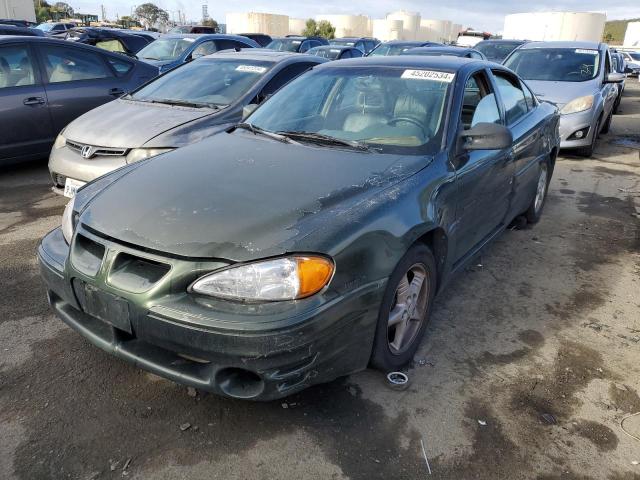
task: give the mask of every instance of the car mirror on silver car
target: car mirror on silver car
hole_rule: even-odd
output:
[[[622,73],[614,72],[609,72],[605,77],[605,83],[620,83],[625,80],[626,76]]]
[[[248,104],[243,107],[242,116],[242,120],[244,121],[258,106],[257,104],[251,103],[253,104]]]
[[[461,136],[464,141],[462,146],[466,150],[500,150],[510,147],[513,142],[512,132],[506,127],[502,125],[494,123],[487,123],[483,122],[477,124],[468,130],[462,131]]]

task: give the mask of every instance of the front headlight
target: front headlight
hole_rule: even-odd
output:
[[[278,301],[300,299],[313,295],[323,289],[330,281],[334,272],[334,263],[325,257],[309,255],[297,255],[255,262],[232,267],[203,276],[191,285],[190,290],[197,293],[217,297],[243,301]]]
[[[169,152],[173,150],[172,148],[137,148],[131,150],[126,157],[127,163],[133,163],[138,161],[143,160],[165,153]]]
[[[66,139],[61,132],[57,137],[52,148],[57,149],[64,147],[66,144]]]
[[[63,235],[67,243],[70,244],[72,239],[75,227],[74,216],[74,207],[75,197],[73,197],[67,204],[64,210],[62,218],[62,222],[61,226]]]
[[[561,109],[560,114],[567,114],[576,113],[588,110],[592,108],[594,101],[594,95],[589,95],[574,99],[568,103]]]

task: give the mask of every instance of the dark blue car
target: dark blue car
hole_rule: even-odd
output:
[[[46,37],[7,36],[0,38],[0,112],[0,164],[33,158],[43,158],[47,156],[57,134],[73,119],[94,108],[114,99],[146,82],[157,75],[157,68],[120,54],[110,52],[91,46],[62,41]]]
[[[364,56],[364,54],[360,49],[353,47],[334,45],[327,45],[323,46],[315,47],[307,51],[307,54],[317,56],[331,60],[337,60],[351,58],[358,58]]]
[[[160,73],[164,72],[184,63],[199,57],[204,56],[223,50],[239,48],[260,48],[260,44],[246,37],[232,35],[214,34],[172,34],[162,36],[138,52],[137,58],[157,67]]]

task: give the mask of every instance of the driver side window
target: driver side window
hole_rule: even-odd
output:
[[[485,76],[482,72],[478,72],[467,80],[465,86],[461,117],[463,127],[466,131],[479,123],[501,123],[501,119],[496,98]]]

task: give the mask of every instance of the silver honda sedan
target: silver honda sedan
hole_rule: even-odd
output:
[[[127,164],[159,155],[211,136],[240,121],[247,110],[254,107],[284,84],[316,65],[328,61],[320,57],[252,48],[247,50],[221,52],[198,59],[169,71],[128,95],[86,113],[69,124],[58,137],[50,153],[49,168],[54,185],[54,191],[72,198],[77,189],[85,183]]]
[[[598,134],[608,132],[618,92],[617,83],[624,81],[624,75],[614,71],[608,47],[604,42],[531,42],[518,47],[503,63],[520,75],[532,89],[540,100],[551,102],[560,109],[561,117],[560,123],[561,149],[575,149],[576,153],[588,157],[592,156]]]

